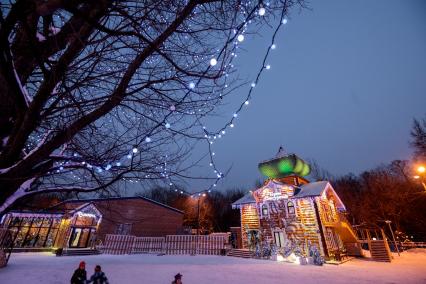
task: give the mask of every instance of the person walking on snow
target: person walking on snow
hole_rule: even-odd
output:
[[[75,270],[73,275],[72,276],[71,280],[71,284],[85,284],[87,279],[87,274],[85,268],[85,262],[83,261],[81,261],[78,268]]]
[[[109,284],[108,280],[104,272],[101,271],[101,267],[100,265],[96,265],[95,270],[95,272],[91,277],[89,281],[87,281],[87,283],[102,284]]]

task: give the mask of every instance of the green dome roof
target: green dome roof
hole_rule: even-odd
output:
[[[294,154],[290,154],[259,163],[258,167],[260,172],[264,175],[270,178],[279,178],[294,174],[301,176],[307,176],[310,172],[310,166],[304,161],[298,157]]]

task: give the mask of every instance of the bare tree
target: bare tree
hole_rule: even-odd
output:
[[[272,41],[290,7],[301,2],[296,0],[284,0],[265,3],[260,1],[168,0],[161,1],[63,0],[18,0],[1,5],[0,50],[0,191],[0,213],[22,196],[43,192],[77,191],[86,192],[109,189],[118,181],[135,179],[146,181],[176,177],[186,177],[187,164],[183,163],[191,149],[191,141],[208,140],[215,132],[209,132],[202,128],[204,118],[213,113],[224,97],[240,84],[233,63],[243,35],[253,34],[264,24],[278,23]],[[265,58],[256,79],[257,80],[265,66]]]
[[[414,159],[418,161],[426,161],[426,118],[421,120],[414,119],[412,129],[410,133],[412,139],[410,143],[412,147],[413,147],[415,151],[415,155]]]

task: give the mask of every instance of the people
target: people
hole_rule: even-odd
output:
[[[87,281],[87,283],[102,284],[107,284],[109,283],[107,278],[105,274],[101,269],[101,267],[100,265],[96,265],[95,270],[95,272],[91,277],[89,281]]]
[[[174,284],[182,284],[182,277],[183,275],[179,273],[174,276],[175,280],[171,283]]]
[[[78,268],[75,270],[73,275],[72,276],[71,280],[71,284],[85,284],[87,279],[87,274],[85,268],[85,262],[83,261],[81,261]]]

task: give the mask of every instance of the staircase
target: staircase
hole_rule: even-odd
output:
[[[242,249],[232,249],[227,252],[227,256],[239,257],[244,258],[252,258],[252,252],[250,250]]]
[[[95,249],[68,249],[63,251],[61,255],[62,256],[73,256],[90,255],[94,255],[101,254],[101,252],[99,250]]]
[[[376,261],[387,262],[391,262],[391,256],[387,241],[385,240],[371,240],[370,243],[370,250],[372,259]]]

